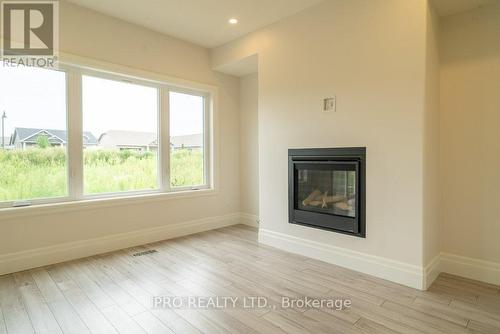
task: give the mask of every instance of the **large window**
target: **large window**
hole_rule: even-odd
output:
[[[73,66],[62,65],[59,71],[34,68],[15,67],[0,67],[0,114],[3,131],[0,141],[0,207],[16,206],[101,197],[131,196],[138,193],[156,193],[206,189],[212,187],[211,172],[211,103],[212,96],[211,89],[191,89],[175,87],[170,83],[96,71]]]
[[[67,140],[66,95],[66,76],[64,72],[47,70],[29,67],[0,67],[0,119],[2,128],[0,137],[0,202],[18,202],[30,200],[64,197],[68,196]]]
[[[158,88],[84,75],[82,79],[82,94],[84,141],[84,194],[94,194],[159,189],[158,178]],[[97,133],[98,141],[95,145],[91,145],[85,138],[86,133],[90,137]]]

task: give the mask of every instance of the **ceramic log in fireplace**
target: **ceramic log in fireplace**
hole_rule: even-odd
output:
[[[289,223],[298,224],[352,235],[365,238],[365,166],[366,148],[331,148],[309,149],[290,149],[288,154],[289,160]]]

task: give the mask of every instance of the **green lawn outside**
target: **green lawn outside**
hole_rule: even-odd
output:
[[[67,171],[65,150],[60,148],[33,148],[26,150],[0,151],[0,201],[6,201],[67,196]],[[85,194],[93,194],[126,191],[156,189],[158,184],[157,177],[157,154],[150,152],[117,151],[101,150],[86,150],[84,154],[84,188]],[[198,185],[203,183],[203,154],[201,150],[192,150],[182,149],[173,151],[171,155],[171,179],[172,187]]]

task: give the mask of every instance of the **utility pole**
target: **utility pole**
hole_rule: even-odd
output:
[[[7,117],[5,111],[4,111],[2,115],[2,149],[5,150],[5,143],[4,130],[4,126],[5,120]]]

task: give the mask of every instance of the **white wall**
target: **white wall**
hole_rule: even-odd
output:
[[[393,266],[418,276],[423,264],[424,202],[424,125],[426,70],[426,35],[427,7],[425,1],[354,0],[350,1],[331,0],[323,3],[212,51],[213,66],[218,66],[255,53],[259,53],[259,139],[261,236],[273,236],[274,245],[290,249],[285,243],[302,243],[295,251],[302,252],[306,244],[324,248],[323,252],[310,251],[325,260],[338,261],[338,256],[327,257],[326,247],[338,247],[334,250],[365,261],[366,266],[355,269],[368,271],[389,278]],[[339,147],[344,146],[367,146],[367,239],[362,239],[289,224],[287,209],[287,152],[288,148],[327,147]],[[338,101],[336,113],[321,113],[322,99],[335,94]],[[379,260],[389,265],[385,268],[373,269],[366,268]]]
[[[423,195],[424,205],[424,265],[428,266],[433,265],[437,266],[441,249],[441,225],[440,206],[441,196],[439,168],[440,164],[439,135],[440,130],[439,103],[439,18],[433,7],[429,6],[427,10],[426,66],[425,97],[424,132],[424,191]],[[433,270],[432,277],[428,280],[432,281],[438,273],[435,267],[430,269]]]
[[[259,165],[258,142],[258,73],[242,76],[240,82],[240,133],[239,137],[240,141],[240,211],[258,218],[259,212],[258,202],[259,186],[259,176],[258,169]]]
[[[239,145],[238,141],[239,115],[239,79],[212,71],[209,52],[207,49],[160,34],[65,2],[60,2],[60,42],[61,52],[87,57],[134,68],[217,86],[219,102],[217,111],[219,124],[217,131],[219,145],[218,152],[220,173],[218,194],[203,197],[133,202],[128,201],[126,205],[51,213],[42,210],[29,216],[0,213],[0,265],[12,260],[11,254],[38,248],[126,233],[212,217],[225,216],[239,211]]]
[[[500,127],[500,5],[492,5],[442,19],[441,51],[441,148],[443,200],[443,251],[479,260],[495,262],[498,269],[496,283],[500,282]]]

